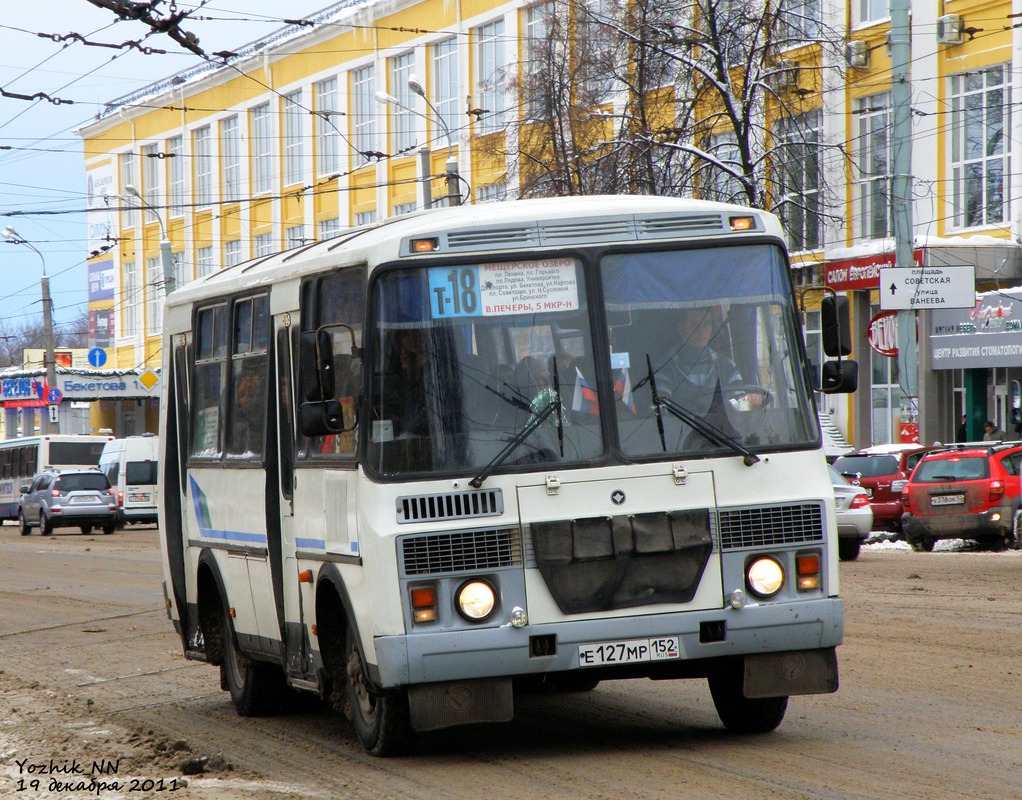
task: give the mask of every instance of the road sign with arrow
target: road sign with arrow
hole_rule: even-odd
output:
[[[907,268],[884,268],[880,270],[879,283],[882,310],[909,310],[943,308],[970,308],[975,305],[975,266],[927,266]]]

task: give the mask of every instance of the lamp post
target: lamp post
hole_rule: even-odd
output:
[[[447,198],[450,205],[457,206],[461,204],[459,167],[458,162],[453,152],[453,143],[451,131],[442,116],[426,95],[421,83],[415,75],[410,75],[407,84],[411,91],[422,98],[435,115],[446,136],[448,147],[448,156],[445,166],[445,178],[447,186]],[[377,101],[381,103],[394,105],[406,109],[428,121],[428,117],[414,109],[404,105],[395,96],[382,92],[377,92],[375,96]]]
[[[176,278],[170,241],[161,215],[146,201],[135,187],[127,184],[124,189],[127,194],[138,201],[142,208],[152,214],[156,219],[160,227],[161,237],[160,247],[162,263],[163,280],[165,296],[173,292],[176,288]]]
[[[45,259],[42,253],[36,247],[26,240],[12,227],[8,226],[2,232],[3,237],[13,244],[20,244],[26,246],[38,255],[42,263],[41,290],[43,309],[44,366],[46,375],[47,393],[49,388],[57,388],[55,351],[51,300]],[[42,433],[59,433],[59,415],[52,423],[48,415],[40,414],[40,429]]]

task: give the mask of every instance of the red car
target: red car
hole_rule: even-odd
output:
[[[852,485],[860,487],[870,495],[870,503],[873,513],[875,529],[901,531],[902,511],[901,493],[917,462],[934,448],[917,444],[887,444],[863,449],[836,459],[834,466]]]
[[[973,539],[995,546],[1019,546],[1022,541],[1022,520],[1020,478],[1022,446],[1014,444],[983,446],[973,445],[928,453],[918,463],[902,494],[903,515],[902,523],[908,542],[917,550],[931,551],[938,539]]]

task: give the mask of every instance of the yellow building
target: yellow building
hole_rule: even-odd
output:
[[[546,31],[541,6],[485,0],[423,0],[406,4],[341,2],[255,43],[111,101],[96,121],[83,128],[89,184],[90,316],[96,344],[110,350],[112,368],[159,368],[165,263],[172,262],[173,281],[188,282],[228,265],[451,199],[455,192],[466,202],[511,199],[534,186],[550,144],[546,131],[533,125],[513,86],[526,78],[529,51]],[[861,446],[897,440],[905,413],[922,418],[924,439],[949,439],[960,414],[986,415],[1007,428],[1012,382],[1022,376],[1013,363],[933,360],[926,345],[937,312],[920,312],[920,408],[908,408],[893,361],[870,350],[868,336],[879,308],[879,266],[894,263],[891,155],[891,63],[885,47],[890,26],[887,0],[768,0],[763,8],[780,12],[784,37],[770,47],[761,123],[765,148],[796,132],[802,142],[819,142],[790,160],[784,175],[770,174],[759,202],[780,214],[787,227],[797,287],[806,288],[807,346],[819,364],[818,306],[821,286],[851,295],[861,389],[851,400],[820,396],[821,411],[849,441]],[[979,288],[1000,288],[1020,282],[1022,191],[1011,164],[1022,164],[1022,137],[1012,134],[1011,100],[1022,95],[1022,72],[1013,66],[1013,53],[1022,52],[1022,34],[1014,26],[1022,0],[916,0],[911,25],[913,219],[922,264],[974,264]],[[656,139],[728,153],[732,146],[719,128],[719,104],[692,100],[687,129],[677,128],[687,98],[698,98],[694,84],[659,87]],[[583,138],[612,139],[609,112],[624,117],[633,99],[621,84],[580,110]],[[131,434],[154,428],[153,412],[126,431],[117,408],[95,424]],[[689,192],[727,189],[729,177],[698,170]],[[573,20],[568,40],[589,42],[593,32]],[[592,154],[606,155],[599,142],[582,141]],[[686,41],[672,33],[671,48]]]

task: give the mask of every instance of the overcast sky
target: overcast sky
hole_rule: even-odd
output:
[[[141,40],[150,29],[139,23],[117,21],[115,15],[84,0],[4,0],[5,13],[0,24],[0,144],[0,229],[10,226],[42,252],[50,282],[55,328],[65,327],[87,308],[87,284],[84,157],[82,143],[72,131],[94,117],[106,102],[129,93],[149,83],[200,63],[198,58],[164,35],[149,36],[142,45],[168,53],[145,55],[133,48],[115,49],[85,45],[69,34],[78,34],[90,42],[114,44]],[[329,0],[208,0],[196,14],[217,19],[197,19],[180,26],[199,37],[199,45],[207,52],[231,49],[253,41],[284,25],[282,18],[299,19],[334,4]],[[15,320],[41,317],[40,278],[43,263],[29,248],[0,239],[0,319]],[[10,94],[33,96],[41,93],[60,101],[11,99]],[[200,6],[200,0],[177,0],[179,12]],[[165,2],[158,7],[165,15],[171,3]]]

